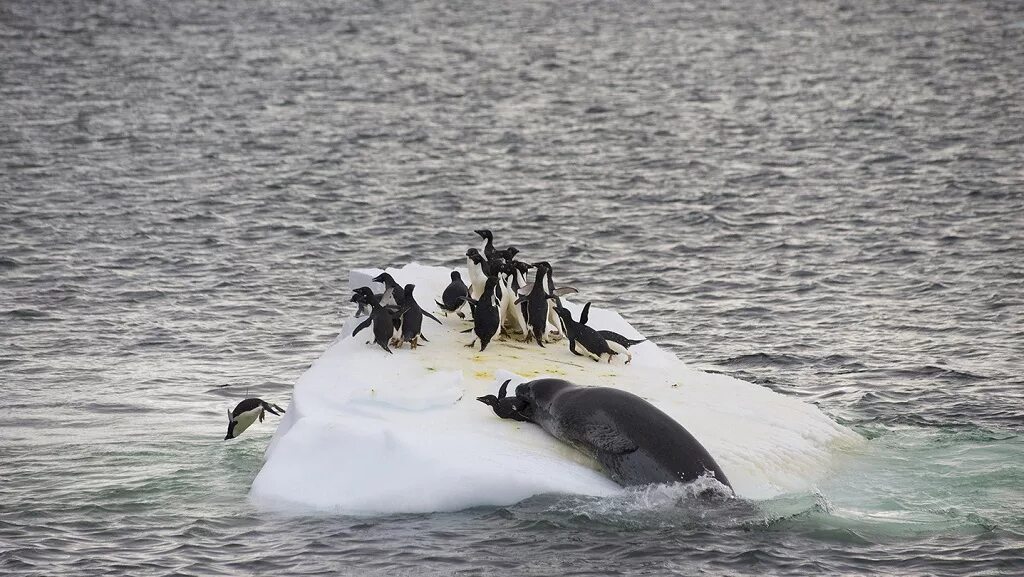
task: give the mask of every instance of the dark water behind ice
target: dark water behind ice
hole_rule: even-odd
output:
[[[8,0],[0,5],[0,569],[3,575],[326,574],[1006,573],[1020,574],[1024,555],[1024,23],[1024,4],[1016,2],[723,2],[649,3],[527,2],[34,2]],[[754,504],[708,504],[653,490],[606,501],[544,495],[507,508],[361,519],[333,515],[288,517],[259,512],[244,499],[274,424],[258,425],[235,443],[223,444],[223,407],[251,392],[284,404],[294,381],[335,335],[348,308],[345,281],[349,268],[409,262],[452,266],[485,224],[530,257],[551,260],[563,278],[696,366],[728,373],[807,400],[871,438],[868,448],[816,492]]]

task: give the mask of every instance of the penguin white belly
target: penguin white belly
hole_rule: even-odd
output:
[[[255,422],[263,410],[261,406],[256,408],[242,413],[240,413],[235,419],[236,424],[232,434],[237,437]]]
[[[467,257],[467,270],[470,281],[469,291],[471,299],[479,300],[484,290],[486,283],[486,278],[483,274],[481,267],[473,262],[473,260]]]
[[[500,294],[500,298],[496,298],[496,303],[499,313],[499,333],[504,326],[506,318],[507,318],[508,306],[511,301],[511,290],[506,281],[499,279],[499,285]]]

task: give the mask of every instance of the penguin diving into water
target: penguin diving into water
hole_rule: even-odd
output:
[[[264,419],[265,412],[280,416],[286,411],[275,404],[269,403],[258,398],[249,398],[239,402],[233,410],[227,410],[229,422],[225,440],[238,437],[258,419],[261,423]]]

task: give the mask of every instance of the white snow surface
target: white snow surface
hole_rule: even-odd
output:
[[[422,332],[431,340],[415,350],[395,348],[392,356],[373,343],[371,326],[352,338],[351,333],[361,319],[348,318],[339,336],[297,381],[289,407],[267,449],[266,462],[253,483],[250,496],[260,507],[290,511],[318,510],[357,515],[451,511],[486,505],[509,505],[543,492],[610,496],[622,491],[593,461],[529,423],[500,419],[475,397],[496,393],[501,382],[511,377],[510,395],[518,383],[550,375],[580,384],[621,388],[643,397],[683,425],[706,447],[728,476],[738,497],[763,500],[783,493],[810,490],[829,473],[841,449],[861,443],[863,438],[829,418],[813,405],[728,376],[695,370],[649,341],[632,347],[633,361],[627,366],[619,356],[609,364],[570,354],[565,339],[540,348],[534,343],[494,340],[484,352],[464,347],[474,335],[459,333],[473,323],[441,313],[435,303],[450,281],[450,269],[411,264],[399,269],[387,269],[400,284],[414,283],[417,302],[444,322],[442,326],[425,317]],[[638,333],[617,313],[591,306],[589,325],[639,339]],[[380,270],[352,270],[350,287],[369,286]],[[563,300],[576,319],[583,306]]]

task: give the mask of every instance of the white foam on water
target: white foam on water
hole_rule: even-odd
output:
[[[296,383],[290,405],[267,450],[266,462],[252,485],[250,497],[263,507],[288,510],[322,510],[350,514],[377,514],[449,511],[484,505],[507,505],[541,493],[569,493],[598,496],[619,495],[623,490],[605,476],[594,462],[531,424],[499,419],[475,397],[495,393],[501,382],[511,377],[510,392],[518,382],[549,375],[579,384],[622,388],[641,396],[680,422],[706,447],[725,472],[739,497],[761,499],[791,492],[808,491],[829,474],[838,450],[863,442],[857,434],[836,423],[812,405],[732,377],[695,370],[649,341],[632,347],[633,362],[626,366],[620,358],[609,364],[571,355],[564,340],[541,347],[516,341],[493,341],[484,352],[464,347],[474,336],[459,332],[473,325],[454,316],[443,318],[434,303],[450,281],[450,269],[412,265],[388,270],[400,284],[415,283],[417,303],[443,320],[442,326],[425,317],[422,332],[431,340],[417,350],[395,349],[392,356],[372,343],[371,327],[352,338],[351,332],[362,318],[347,320],[340,335]],[[639,339],[638,332],[615,312],[591,307],[589,325]],[[349,275],[352,287],[365,286],[380,270],[356,270]],[[581,305],[562,300],[578,319]]]

